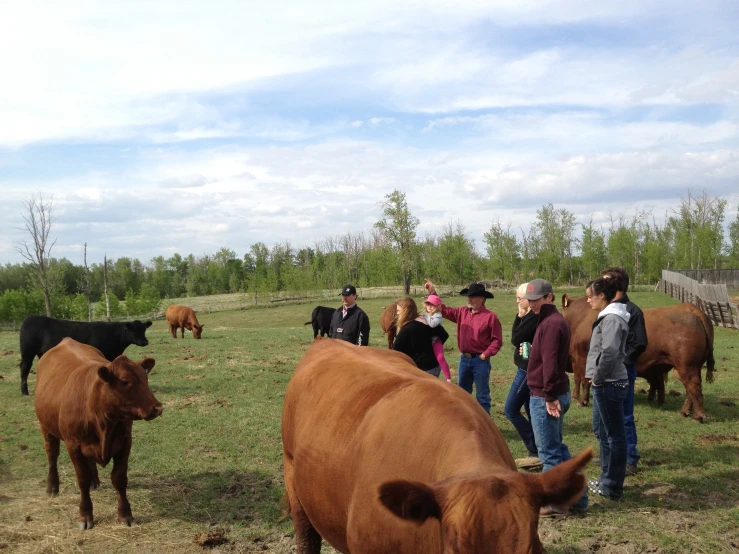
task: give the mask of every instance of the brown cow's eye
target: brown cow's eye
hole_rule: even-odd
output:
[[[122,379],[121,382],[122,385],[126,386],[130,383],[126,380]]]

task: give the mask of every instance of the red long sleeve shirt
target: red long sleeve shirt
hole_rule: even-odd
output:
[[[457,335],[457,341],[460,352],[464,353],[483,354],[488,358],[498,353],[502,345],[502,328],[500,322],[495,313],[482,306],[478,312],[474,313],[466,306],[455,308],[442,306],[442,316],[458,324]]]

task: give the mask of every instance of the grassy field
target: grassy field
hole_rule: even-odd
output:
[[[281,521],[282,484],[280,425],[283,394],[295,366],[312,340],[311,326],[305,326],[314,304],[305,303],[200,314],[200,322],[205,324],[202,340],[170,338],[164,321],[156,321],[147,334],[151,342],[147,348],[129,347],[127,354],[135,360],[152,355],[157,361],[149,384],[165,407],[163,416],[153,422],[136,422],[129,474],[129,497],[138,525],[131,529],[117,524],[115,494],[106,469],[101,472],[102,488],[92,493],[96,528],[82,533],[76,527],[78,495],[73,469],[64,448],[60,457],[60,496],[50,499],[45,496],[46,459],[33,408],[33,397],[21,397],[19,389],[17,332],[0,332],[0,552],[155,552],[159,553],[218,552],[294,552],[290,519]],[[540,523],[540,535],[549,553],[597,552],[739,552],[739,332],[717,328],[715,348],[717,371],[715,384],[704,384],[706,425],[678,416],[685,388],[670,375],[666,404],[660,409],[647,404],[645,392],[636,393],[636,410],[642,472],[627,479],[625,499],[617,504],[593,498],[587,516]],[[492,363],[493,415],[515,457],[525,456],[523,445],[501,410],[513,375],[512,346],[508,342]],[[565,438],[573,453],[596,443],[590,431],[591,409],[574,406],[565,418]],[[500,294],[488,304],[502,318],[505,341],[509,340],[515,305],[513,293]],[[373,322],[371,345],[381,347],[385,343],[379,332],[379,316],[388,299],[365,299],[361,304]],[[643,308],[675,303],[662,294],[635,293],[632,297]],[[455,340],[448,342],[447,357],[454,371],[457,364]],[[209,540],[225,538],[228,542],[209,548]],[[588,478],[597,478],[597,467],[589,467]],[[30,384],[32,396],[36,378],[32,374]],[[455,324],[444,323],[451,335]],[[636,388],[647,388],[642,379]]]

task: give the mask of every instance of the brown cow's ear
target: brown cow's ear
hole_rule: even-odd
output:
[[[155,359],[148,357],[147,357],[136,363],[144,368],[145,371],[148,375],[150,371],[155,365]]]
[[[589,447],[574,458],[558,465],[538,475],[526,476],[527,480],[534,481],[534,495],[542,507],[551,504],[562,506],[568,506],[574,504],[581,496],[586,486],[586,479],[582,471],[594,456],[593,449]]]
[[[419,525],[431,517],[441,520],[441,508],[437,500],[433,489],[422,483],[399,480],[384,483],[379,489],[379,498],[383,505],[400,518],[411,521]]]
[[[113,373],[109,369],[107,366],[101,366],[98,370],[98,375],[100,379],[107,383],[111,383],[113,381],[114,377]]]

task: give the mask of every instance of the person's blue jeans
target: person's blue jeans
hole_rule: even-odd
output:
[[[488,414],[490,413],[491,401],[489,381],[491,364],[489,360],[480,360],[479,357],[469,358],[461,356],[458,370],[458,385],[468,393],[472,393],[473,383],[475,388],[477,401]]]
[[[504,408],[504,413],[506,417],[514,426],[528,451],[529,455],[534,457],[538,456],[538,452],[535,441],[532,427],[530,422],[531,418],[529,403],[530,392],[527,383],[527,372],[517,367],[517,371],[508,393]],[[521,407],[525,409],[528,419],[521,414]]]
[[[600,445],[600,454],[601,474],[599,480],[600,489],[604,495],[614,498],[620,498],[623,494],[623,487],[626,469],[626,435],[624,423],[624,401],[627,395],[628,385],[627,380],[617,383],[607,382],[600,386],[592,386],[594,433],[597,429],[596,437]]]
[[[636,375],[636,365],[626,365],[629,384],[623,406],[627,451],[627,463],[636,466],[640,458],[637,449],[637,435],[634,417],[634,394]]]
[[[556,418],[547,413],[545,397],[531,396],[529,401],[530,405],[531,422],[539,457],[543,465],[543,472],[572,458],[567,446],[563,441],[562,432],[564,415],[569,410],[571,399],[569,391],[558,396],[560,407],[560,417]],[[587,488],[583,495],[572,507],[579,510],[585,510],[588,506]]]

